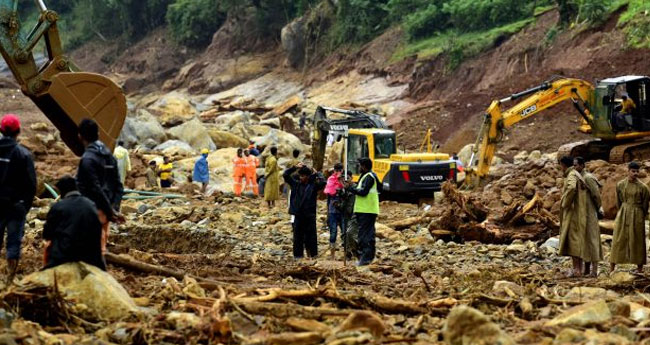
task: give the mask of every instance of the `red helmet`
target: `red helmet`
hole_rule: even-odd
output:
[[[20,131],[21,124],[19,119],[17,115],[11,114],[5,114],[0,122],[0,131],[3,133],[16,133]]]

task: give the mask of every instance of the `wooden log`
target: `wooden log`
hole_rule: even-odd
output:
[[[421,216],[419,217],[410,217],[385,224],[387,226],[395,230],[403,230],[411,227],[411,226],[425,222],[426,218]]]

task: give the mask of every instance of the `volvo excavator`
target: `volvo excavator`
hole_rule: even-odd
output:
[[[561,102],[570,100],[582,118],[582,124],[578,130],[592,134],[596,139],[567,144],[559,148],[558,155],[581,156],[588,160],[601,159],[616,163],[621,163],[633,160],[650,158],[650,108],[648,102],[650,95],[650,78],[645,76],[621,76],[598,81],[595,85],[584,80],[560,77],[545,82],[540,85],[500,100],[493,101],[484,115],[484,120],[478,134],[466,172],[467,176],[465,182],[471,186],[477,186],[481,178],[487,176],[498,143],[503,139],[505,130],[524,120],[533,116]],[[630,98],[637,107],[630,113],[622,113],[622,96]],[[512,101],[519,101],[515,105],[503,110],[504,105]]]
[[[312,156],[314,168],[320,171],[323,166],[327,141],[344,140],[344,147],[341,159],[343,163],[345,171],[351,173],[353,181],[358,181],[360,173],[358,159],[364,157],[370,158],[373,162],[373,169],[382,183],[382,199],[396,200],[407,202],[418,202],[422,199],[432,199],[434,191],[439,191],[443,182],[450,180],[456,182],[456,163],[448,154],[431,152],[420,153],[398,154],[395,131],[389,129],[378,115],[366,113],[358,110],[349,110],[318,106],[314,116],[314,131],[312,137]],[[343,118],[337,119],[331,119],[327,117],[327,112],[341,114]]]
[[[18,0],[0,0],[0,52],[24,94],[33,101],[59,131],[63,142],[77,155],[82,155],[84,148],[77,136],[77,125],[85,118],[95,119],[100,129],[100,139],[112,150],[124,124],[127,110],[125,97],[120,87],[106,77],[98,74],[83,72],[64,54],[57,26],[58,14],[47,8],[43,0],[35,0],[40,12],[37,24],[28,32],[21,30],[21,23],[18,17]],[[40,41],[45,43],[47,61],[38,67],[33,51]]]

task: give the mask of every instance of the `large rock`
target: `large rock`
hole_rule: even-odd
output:
[[[303,64],[305,51],[304,46],[304,18],[302,17],[294,20],[281,29],[281,44],[287,58],[288,64],[293,68],[298,68]]]
[[[242,123],[246,125],[250,124],[252,119],[252,115],[251,113],[238,110],[238,111],[223,114],[219,116],[215,119],[214,124],[221,125],[226,128],[231,128],[237,124]]]
[[[590,287],[573,287],[565,297],[565,298],[570,300],[587,301],[591,301],[599,299],[611,300],[619,297],[618,293],[608,290],[602,288]]]
[[[558,326],[561,327],[586,327],[601,324],[609,321],[612,317],[610,310],[605,300],[598,300],[593,302],[588,303],[571,308],[553,319],[545,323],[545,326],[550,327]]]
[[[130,116],[126,118],[124,126],[120,135],[120,140],[124,141],[126,146],[130,148],[138,146],[143,146],[147,148],[152,148],[162,143],[166,140],[167,136],[162,126],[153,114],[143,109],[139,109],[134,116]]]
[[[98,318],[109,320],[116,320],[128,317],[130,314],[138,311],[137,306],[122,286],[108,273],[94,266],[83,263],[68,263],[47,270],[36,272],[27,276],[21,281],[21,285],[32,284],[54,286],[56,274],[56,282],[59,291],[63,294],[65,298],[73,300],[77,303],[85,304]]]
[[[195,154],[196,150],[191,146],[187,143],[179,140],[169,140],[160,145],[157,146],[153,149],[162,153],[165,155],[172,156],[180,155],[185,156]]]
[[[497,344],[504,345],[515,344],[514,340],[502,331],[497,324],[490,321],[489,318],[479,311],[467,306],[459,306],[452,309],[448,316],[443,328],[444,340],[451,345],[480,345]]]
[[[208,160],[210,174],[209,191],[217,191],[227,193],[233,191],[233,180],[232,176],[233,172],[232,159],[236,156],[237,148],[225,148],[209,153]],[[179,161],[176,164],[178,171],[175,171],[175,175],[190,175],[197,157],[193,157]]]
[[[210,129],[208,132],[213,141],[218,148],[226,148],[230,147],[241,148],[246,148],[248,145],[248,141],[244,138],[228,132],[214,129]]]
[[[174,126],[190,120],[196,116],[198,112],[194,104],[189,97],[176,91],[173,91],[161,97],[152,105],[148,108],[155,114],[158,115],[159,121],[161,123],[165,126]]]
[[[279,155],[287,157],[291,156],[294,149],[298,149],[302,152],[304,152],[306,148],[304,144],[295,135],[285,132],[274,129],[271,129],[267,135],[260,137],[255,137],[251,139],[258,145],[263,145],[268,147],[277,146]]]
[[[191,119],[192,120],[175,127],[171,128],[168,132],[171,138],[177,139],[186,142],[196,150],[199,151],[203,149],[208,149],[211,151],[216,150],[216,146],[213,141],[208,131],[198,118]]]

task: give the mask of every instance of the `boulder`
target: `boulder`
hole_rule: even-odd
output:
[[[619,296],[615,291],[607,290],[602,288],[590,287],[573,287],[565,297],[567,299],[573,300],[588,301],[598,299],[603,299],[610,300],[618,298]]]
[[[506,345],[515,344],[514,340],[502,331],[498,325],[489,320],[489,318],[479,311],[473,308],[466,306],[458,306],[451,310],[443,327],[443,334],[446,342],[451,345],[482,345],[495,344]]]
[[[650,308],[644,306],[640,304],[631,302],[630,304],[629,302],[630,308],[630,314],[629,318],[637,322],[641,322],[645,321],[650,320]]]
[[[79,262],[62,265],[42,271],[36,272],[27,276],[21,281],[21,285],[34,284],[48,286],[54,286],[56,274],[56,282],[58,289],[66,298],[85,305],[99,318],[109,320],[116,320],[125,318],[138,310],[136,305],[127,292],[110,274],[94,266]]]
[[[467,166],[471,157],[472,154],[473,144],[469,144],[465,146],[456,154],[463,164],[463,165]]]
[[[185,156],[195,154],[196,152],[192,146],[185,142],[177,140],[168,140],[162,144],[155,147],[154,150],[161,152],[165,155],[173,156],[180,155]]]
[[[521,286],[513,282],[507,281],[495,281],[492,291],[498,296],[514,298],[518,296],[523,296],[526,290]]]
[[[281,120],[277,117],[273,117],[265,120],[260,121],[260,125],[264,125],[275,129],[280,129]]]
[[[527,161],[529,156],[529,155],[527,151],[521,151],[513,157],[513,160],[515,164],[521,164]]]
[[[527,158],[527,160],[532,161],[539,160],[543,158],[541,151],[537,150],[533,150],[535,151],[531,151]]]
[[[166,126],[174,126],[193,119],[198,113],[194,103],[190,99],[189,97],[176,91],[173,91],[161,97],[148,108],[158,116],[159,122]]]
[[[224,148],[231,147],[240,148],[244,148],[248,147],[248,140],[242,137],[236,135],[229,132],[213,129],[209,129],[208,132],[211,138],[215,144],[217,148]]]
[[[271,129],[267,135],[259,137],[255,137],[251,139],[258,145],[263,145],[270,148],[270,147],[275,146],[278,148],[278,152],[280,156],[290,157],[294,149],[299,149],[302,153],[306,148],[299,138],[292,134],[275,129]]]
[[[604,300],[599,300],[574,307],[568,310],[551,320],[545,323],[545,326],[550,327],[585,327],[602,324],[608,321],[612,318],[612,315],[607,304]]]
[[[198,328],[201,322],[201,318],[195,314],[182,312],[173,311],[166,315],[165,320],[177,330],[189,329]]]
[[[630,284],[634,282],[637,278],[636,276],[628,272],[622,271],[618,271],[611,274],[610,275],[610,279],[617,284],[621,285]]]
[[[585,334],[581,331],[570,328],[565,328],[557,334],[553,343],[558,345],[565,344],[576,344],[586,339]]]
[[[294,20],[282,28],[281,33],[281,44],[289,65],[293,68],[298,68],[303,64],[305,51],[304,36],[304,18],[301,17]]]
[[[208,148],[211,151],[216,150],[216,146],[213,141],[208,131],[198,118],[195,118],[178,126],[171,128],[168,132],[171,138],[183,141],[189,144],[197,151]]]
[[[208,188],[212,192],[216,191],[225,193],[229,193],[233,191],[233,180],[232,176],[233,172],[232,159],[236,156],[237,148],[223,148],[210,153],[208,157],[208,161],[210,173],[210,180]],[[197,157],[192,157],[176,162],[177,170],[174,175],[187,175],[191,174],[193,168]]]
[[[237,124],[242,123],[246,125],[252,123],[252,113],[242,111],[238,110],[233,112],[223,114],[219,116],[215,119],[214,123],[218,125],[222,125],[223,127],[230,128]]]
[[[166,140],[167,136],[162,126],[153,114],[143,109],[139,109],[134,116],[128,116],[125,121],[122,131],[119,138],[124,141],[127,148],[132,148],[138,146],[144,146],[150,149],[162,143]]]

